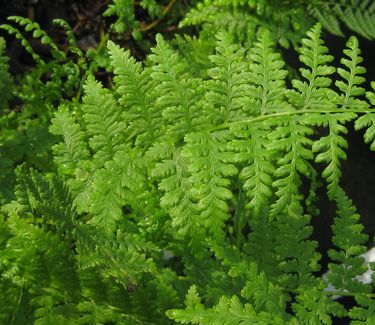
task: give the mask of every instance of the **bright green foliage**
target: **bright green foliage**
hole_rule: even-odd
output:
[[[149,69],[142,70],[141,62],[137,62],[131,57],[129,52],[124,52],[120,47],[109,41],[108,47],[112,65],[116,76],[115,81],[117,88],[117,92],[121,97],[118,102],[124,107],[123,117],[127,124],[127,139],[134,139],[136,147],[143,147],[146,149],[160,137],[163,129],[161,113],[155,106],[156,95],[153,89],[156,85],[150,76],[151,70]]]
[[[233,121],[234,118],[238,119],[242,114],[244,107],[244,102],[246,98],[248,80],[249,76],[246,72],[248,66],[241,59],[244,55],[244,51],[238,45],[234,45],[229,34],[220,32],[217,36],[216,54],[210,56],[209,58],[214,67],[208,70],[209,79],[206,84],[207,91],[204,100],[207,111],[211,111],[212,116],[211,120],[216,124],[224,123],[228,121]]]
[[[277,112],[279,110],[287,108],[287,104],[284,97],[285,81],[285,77],[288,73],[283,68],[284,64],[279,53],[275,53],[274,50],[275,45],[271,38],[269,31],[264,31],[249,52],[250,66],[251,71],[249,74],[248,79],[251,84],[249,93],[255,102],[249,105],[257,107],[256,115],[260,114],[261,115]]]
[[[175,141],[181,140],[186,133],[198,130],[201,124],[201,108],[198,104],[202,94],[201,80],[189,77],[185,71],[187,68],[179,59],[178,54],[174,52],[160,34],[156,38],[157,44],[149,58],[153,63],[151,77],[157,85],[155,89],[158,95],[156,103],[158,110],[162,111],[162,115],[167,124],[165,132],[175,136]]]
[[[229,218],[227,201],[232,198],[232,194],[229,188],[230,182],[227,178],[237,174],[237,170],[234,165],[230,163],[232,154],[227,148],[227,143],[230,139],[227,131],[219,131],[214,133],[198,132],[190,134],[185,137],[186,145],[182,152],[183,156],[188,158],[190,177],[192,185],[191,189],[193,198],[197,201],[197,207],[202,219],[204,226],[216,240],[223,240],[224,235],[223,230],[225,226],[224,222]]]
[[[330,65],[333,59],[322,39],[320,25],[314,25],[300,44],[301,78],[288,82],[282,58],[276,51],[271,31],[261,30],[249,50],[236,43],[230,33],[221,32],[216,35],[216,45],[207,70],[199,74],[190,71],[188,63],[160,34],[145,66],[112,42],[108,43],[109,58],[115,81],[109,90],[93,76],[86,77],[82,98],[61,104],[54,114],[50,130],[60,141],[52,147],[56,173],[36,172],[26,166],[19,170],[14,199],[1,208],[0,226],[0,300],[7,303],[0,312],[3,323],[120,324],[333,324],[333,316],[341,320],[348,315],[354,322],[371,322],[375,315],[371,284],[361,284],[354,278],[368,269],[361,255],[365,250],[365,236],[354,206],[340,185],[341,161],[346,159],[346,122],[355,122],[357,128],[369,128],[365,136],[367,142],[374,142],[374,93],[368,93],[363,99],[361,58],[356,38],[349,39],[337,76],[339,80],[333,84],[335,68]],[[321,277],[319,243],[313,239],[312,218],[319,218],[316,207],[318,179],[324,179],[326,192],[336,209],[337,216],[332,227],[334,248],[329,253],[330,263],[327,278]],[[260,15],[267,14],[267,6],[255,6],[258,1],[237,1],[234,7],[248,5]],[[354,307],[346,307],[332,295],[347,295],[355,298]],[[329,283],[334,287],[333,293],[325,290]]]
[[[348,108],[353,109],[360,109],[367,108],[368,104],[364,101],[355,97],[361,96],[365,93],[365,89],[360,85],[365,82],[365,78],[360,75],[365,73],[366,69],[359,64],[364,60],[360,57],[361,52],[358,46],[358,40],[352,36],[346,44],[348,48],[344,50],[344,54],[349,58],[342,58],[341,63],[346,67],[345,69],[341,68],[336,69],[338,73],[345,81],[337,80],[334,84],[340,89],[342,93],[338,101],[338,105],[340,105],[342,109]]]
[[[293,90],[288,93],[288,98],[292,104],[303,109],[307,108],[314,109],[332,108],[330,97],[333,92],[328,89],[331,84],[331,80],[328,76],[334,73],[335,69],[327,64],[333,60],[332,56],[327,54],[328,49],[324,44],[321,38],[321,30],[320,25],[316,25],[309,31],[307,33],[308,38],[304,38],[302,41],[303,46],[299,49],[300,55],[300,61],[308,68],[301,68],[300,70],[301,74],[307,81],[293,80],[293,86],[297,91]]]

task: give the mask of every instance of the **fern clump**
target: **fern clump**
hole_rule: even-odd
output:
[[[347,156],[347,123],[354,123],[357,129],[366,128],[365,140],[373,150],[375,113],[373,93],[363,91],[364,71],[357,38],[350,37],[339,69],[332,65],[333,59],[322,38],[322,27],[316,23],[299,43],[300,77],[289,82],[283,59],[276,49],[276,41],[269,30],[261,29],[249,50],[241,46],[230,33],[220,31],[216,36],[215,52],[209,58],[209,68],[200,75],[190,70],[186,60],[159,34],[156,38],[156,44],[144,65],[113,42],[108,42],[109,58],[115,80],[108,89],[91,74],[85,80],[81,99],[63,102],[54,113],[49,130],[58,140],[52,148],[55,171],[39,172],[25,166],[18,168],[15,197],[1,208],[0,245],[5,254],[0,256],[0,299],[7,304],[0,312],[1,322],[52,323],[177,324],[333,324],[333,319],[371,322],[374,317],[373,284],[362,284],[357,278],[369,269],[362,257],[367,239],[354,205],[341,185],[342,162]],[[334,246],[330,251],[327,277],[321,277],[321,255],[318,251],[319,242],[313,239],[312,218],[319,218],[316,203],[319,182],[334,205],[336,215],[332,228]],[[353,297],[353,305],[348,307],[334,299],[334,294]],[[268,8],[258,5],[258,13]]]

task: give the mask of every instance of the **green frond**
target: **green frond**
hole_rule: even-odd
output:
[[[272,195],[272,185],[275,168],[272,162],[274,152],[267,147],[269,130],[260,124],[245,126],[240,126],[231,130],[236,138],[229,143],[230,149],[236,152],[234,158],[235,162],[241,164],[243,167],[239,175],[240,178],[243,182],[243,188],[249,200],[246,206],[258,215],[267,204],[269,199]]]
[[[351,323],[354,325],[369,325],[375,322],[375,301],[374,299],[369,297],[368,295],[359,293],[359,294],[355,295],[355,299],[359,306],[358,307],[354,307],[349,311],[349,315],[353,320]]]
[[[84,86],[85,94],[83,101],[82,109],[84,113],[83,117],[86,123],[87,133],[89,137],[89,144],[94,153],[94,159],[98,167],[102,167],[106,162],[111,160],[117,151],[124,147],[124,134],[125,126],[122,120],[121,121],[119,108],[112,94],[99,83],[93,77],[89,77],[86,82],[86,85]]]
[[[57,18],[59,19],[54,19],[53,22],[54,24],[63,28],[66,34],[69,43],[69,47],[68,48],[70,52],[75,54],[82,58],[83,54],[82,50],[78,47],[77,42],[72,29],[68,23],[65,20]]]
[[[371,292],[371,286],[361,283],[356,277],[366,272],[368,268],[364,263],[365,261],[361,254],[365,253],[367,249],[365,244],[368,239],[367,235],[363,233],[364,227],[359,222],[360,216],[356,213],[356,209],[351,201],[341,188],[337,190],[336,199],[338,209],[336,218],[332,227],[333,233],[332,243],[337,247],[328,251],[330,259],[336,264],[332,263],[328,264],[329,270],[327,277],[329,282],[335,289],[340,291],[347,290],[351,292]]]
[[[277,323],[286,321],[289,317],[285,311],[287,298],[278,286],[269,281],[263,272],[259,270],[256,264],[250,264],[247,273],[247,281],[241,292],[241,295],[252,302],[252,305],[258,313],[269,313],[275,317],[275,322],[277,319]]]
[[[359,117],[355,122],[355,130],[360,130],[366,128],[366,129],[364,136],[364,142],[370,144],[370,148],[373,152],[375,149],[375,114],[371,112],[372,113],[367,113]],[[366,95],[370,102],[373,107],[375,104],[375,92],[374,94],[375,87],[375,83],[373,82],[372,81],[371,86],[374,90],[371,92],[367,92]]]
[[[353,1],[345,7],[338,4],[334,6],[334,10],[337,17],[344,22],[347,27],[352,30],[364,37],[371,40],[375,39],[375,3],[370,0],[357,0]]]
[[[7,24],[1,24],[0,27],[1,29],[5,30],[8,34],[13,35],[21,42],[21,44],[24,48],[31,56],[35,62],[41,65],[44,65],[45,63],[41,58],[34,50],[30,43],[24,35],[16,28],[11,25]]]
[[[232,198],[232,193],[229,188],[231,182],[228,178],[237,174],[237,168],[231,163],[232,159],[232,154],[228,149],[227,141],[229,140],[230,135],[226,130],[213,133],[203,132],[189,134],[184,137],[187,144],[183,150],[182,155],[188,158],[189,166],[189,170],[191,174],[192,190],[192,195],[198,202],[197,206],[205,227],[215,239],[222,238],[224,234],[225,222],[229,217],[228,211],[229,207],[227,202]]]
[[[256,107],[255,115],[262,115],[288,109],[288,105],[285,100],[285,78],[287,74],[287,71],[283,69],[284,63],[279,53],[274,52],[275,43],[271,37],[270,32],[267,30],[261,33],[254,45],[250,50],[248,57],[250,61],[250,71],[248,79],[251,86],[247,93],[251,96],[253,103],[250,105]]]
[[[58,47],[51,37],[42,29],[38,23],[33,21],[28,18],[23,17],[19,16],[9,16],[7,19],[18,24],[20,26],[24,28],[25,32],[32,32],[33,38],[39,38],[42,44],[47,45],[51,47],[51,53],[55,59],[65,59],[66,57],[65,53],[61,50]],[[2,25],[5,26],[7,25]]]
[[[48,130],[54,135],[63,137],[63,142],[54,145],[52,149],[54,154],[54,160],[61,175],[73,177],[80,162],[90,158],[90,153],[85,139],[85,135],[74,115],[75,111],[71,111],[68,107],[61,105],[53,118],[52,117],[50,129]]]
[[[73,200],[69,191],[65,184],[53,174],[47,175],[43,175],[32,169],[27,168],[24,164],[16,168],[17,182],[15,189],[15,200],[9,203],[4,206],[4,211],[11,215],[15,214],[24,219],[37,224],[46,226],[69,237],[73,228],[74,221],[76,214],[73,204]]]
[[[341,175],[341,164],[340,160],[345,160],[347,156],[345,152],[348,146],[347,141],[342,135],[344,135],[348,132],[345,123],[353,120],[357,116],[353,113],[348,112],[346,113],[326,114],[322,116],[326,117],[321,120],[320,124],[329,128],[329,134],[314,142],[313,147],[313,152],[317,154],[314,160],[318,163],[326,163],[327,165],[322,174],[328,183],[327,188],[328,195],[330,199],[334,198],[339,187],[339,183]]]
[[[333,324],[332,320],[332,316],[342,317],[346,315],[346,312],[343,306],[338,302],[329,297],[317,288],[310,289],[304,288],[296,298],[296,302],[294,303],[292,307],[296,314],[297,324],[301,323],[304,324],[322,324],[329,325]]]
[[[220,324],[236,325],[245,324],[287,324],[288,317],[285,311],[285,303],[284,296],[277,287],[268,281],[263,274],[259,272],[256,266],[251,265],[247,272],[250,280],[246,285],[241,293],[246,299],[251,299],[253,303],[247,303],[243,304],[238,296],[234,295],[232,297],[222,296],[217,304],[211,308],[207,308],[202,304],[195,285],[191,286],[186,296],[185,305],[187,309],[172,309],[167,312],[167,316],[183,324],[201,324],[199,325]]]
[[[271,215],[275,216],[291,203],[293,196],[298,195],[301,182],[301,174],[309,178],[311,174],[311,165],[309,161],[313,158],[312,149],[311,149],[313,142],[309,137],[314,133],[313,129],[307,124],[303,124],[303,118],[299,116],[291,116],[286,118],[281,119],[278,126],[269,135],[270,141],[267,149],[281,153],[281,157],[277,162],[277,167],[275,173],[276,179],[273,183],[277,200],[272,206]]]
[[[163,133],[164,126],[161,117],[161,112],[155,104],[156,98],[156,93],[154,89],[156,85],[150,78],[151,69],[143,69],[142,64],[131,57],[129,52],[126,52],[112,42],[108,42],[108,46],[111,63],[115,75],[114,80],[117,86],[116,90],[120,97],[119,102],[124,108],[122,115],[126,124],[128,125],[128,141],[134,139],[134,145],[138,147],[143,147],[146,149],[159,139]]]
[[[238,45],[234,45],[230,35],[223,32],[216,34],[217,41],[216,50],[216,54],[210,56],[209,58],[214,67],[208,70],[208,74],[210,78],[205,85],[207,89],[204,100],[204,106],[211,121],[215,124],[220,124],[240,118],[245,110],[244,103],[248,94],[247,87],[249,77],[247,71],[247,66],[243,59],[244,55],[244,51]]]
[[[0,311],[0,318],[4,323],[21,322],[32,322],[39,317],[38,310],[45,308],[54,308],[65,305],[67,310],[69,309],[69,301],[74,301],[78,297],[80,288],[78,280],[75,274],[75,258],[69,246],[69,242],[62,241],[60,236],[48,231],[46,227],[39,227],[13,214],[7,220],[7,225],[12,236],[8,241],[6,249],[2,251],[0,266],[0,300],[10,304]],[[4,294],[12,294],[16,301],[9,300]]]
[[[205,235],[204,228],[202,229],[203,221],[199,214],[198,208],[192,196],[192,192],[193,184],[190,179],[190,174],[188,171],[188,162],[186,158],[182,156],[180,150],[166,144],[162,144],[152,148],[151,154],[164,159],[156,164],[152,171],[152,176],[160,180],[158,184],[158,188],[165,193],[160,200],[161,206],[167,210],[171,218],[171,226],[173,229],[172,235],[177,239],[190,238],[189,244],[193,252],[197,253],[202,246],[202,239]]]
[[[106,167],[96,172],[93,180],[92,191],[89,195],[91,204],[89,209],[93,216],[89,223],[102,227],[111,233],[116,228],[116,224],[126,218],[122,208],[127,205],[136,209],[141,202],[138,202],[137,199],[144,189],[145,183],[145,174],[143,162],[140,156],[137,152],[130,152],[118,151],[113,159],[105,164]]]
[[[155,88],[158,98],[156,102],[157,109],[162,111],[162,115],[168,125],[167,130],[168,134],[174,135],[176,141],[181,141],[186,133],[198,130],[201,124],[202,114],[201,109],[197,104],[202,97],[201,80],[195,78],[191,78],[185,74],[185,67],[180,61],[177,53],[173,51],[161,35],[156,35],[157,44],[149,58],[153,63],[151,77],[157,85]]]
[[[132,1],[126,0],[113,0],[108,6],[106,10],[103,14],[105,16],[117,16],[117,20],[110,27],[115,30],[115,32],[119,33],[123,33],[127,31],[128,27],[136,27],[137,25],[133,8],[133,4]]]
[[[279,268],[282,272],[278,279],[279,286],[292,290],[306,286],[313,287],[316,283],[316,279],[312,273],[319,271],[320,267],[319,262],[321,255],[317,252],[318,242],[310,240],[313,229],[310,224],[311,217],[303,214],[303,209],[300,201],[294,197],[288,208],[277,216],[276,225],[277,228],[275,236],[275,250],[279,258]]]
[[[300,49],[300,61],[307,67],[300,69],[301,74],[305,79],[305,81],[299,80],[293,80],[292,82],[294,89],[287,92],[287,96],[291,104],[292,104],[298,109],[304,109],[308,108],[325,110],[334,107],[334,106],[330,97],[334,97],[335,93],[331,90],[329,88],[332,82],[329,76],[335,72],[335,68],[328,65],[333,60],[332,56],[328,54],[328,49],[321,38],[321,26],[317,23],[312,29],[307,32],[308,38],[302,39],[302,46]]]
[[[79,254],[78,261],[81,268],[87,272],[92,272],[99,271],[104,279],[105,277],[112,282],[114,278],[118,284],[126,287],[129,285],[138,285],[144,274],[148,273],[152,274],[157,272],[155,263],[149,255],[148,250],[158,250],[155,246],[148,243],[137,233],[132,233],[121,226],[118,230],[114,232],[114,235],[107,232],[98,227],[92,227],[89,225],[84,225],[77,234],[77,250]]]
[[[222,297],[217,305],[211,309],[205,309],[204,305],[201,302],[195,286],[191,286],[186,296],[186,301],[185,303],[187,308],[184,310],[180,310],[172,309],[167,312],[167,316],[176,321],[183,324],[215,325],[224,324],[230,325],[249,324],[253,324],[259,320],[253,308],[250,304],[243,305],[237,296],[233,296],[232,298]]]
[[[371,40],[375,38],[375,4],[370,0],[354,0],[350,1],[346,0],[341,0],[343,1],[335,2],[311,1],[307,8],[309,14],[318,20],[324,29],[335,35],[343,36],[342,28],[341,28],[340,23],[344,23],[346,27],[366,38]]]
[[[361,52],[359,48],[358,40],[353,36],[347,42],[347,48],[343,51],[347,58],[342,58],[340,62],[345,68],[338,68],[337,72],[344,80],[337,80],[335,83],[342,93],[337,100],[337,103],[340,109],[366,109],[369,105],[363,100],[356,98],[365,94],[365,89],[359,85],[365,83],[365,78],[360,75],[363,74],[367,71],[360,64],[363,60],[360,54]]]
[[[296,3],[292,1],[270,1],[266,0],[252,1],[201,1],[186,14],[179,26],[198,26],[201,30],[200,37],[209,40],[220,30],[224,30],[233,36],[236,41],[247,45],[252,44],[259,30],[266,29],[270,30],[273,38],[276,41],[282,46],[288,48],[292,42],[293,46],[299,42],[300,38],[313,23],[311,17],[307,15],[305,5],[299,1]]]
[[[335,11],[333,10],[332,9],[328,3],[323,3],[318,6],[314,4],[310,4],[306,7],[310,15],[317,19],[324,29],[325,29],[331,33],[338,36],[344,36],[340,26],[339,16],[335,16]]]

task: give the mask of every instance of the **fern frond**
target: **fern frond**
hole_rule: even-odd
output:
[[[345,150],[348,146],[347,141],[342,135],[348,133],[347,129],[344,125],[345,123],[353,120],[356,116],[354,113],[348,112],[346,113],[326,114],[324,120],[321,120],[320,125],[328,127],[329,131],[328,135],[314,142],[313,147],[313,152],[318,153],[315,158],[316,163],[327,163],[328,165],[324,170],[322,175],[328,183],[327,187],[329,199],[333,199],[339,187],[339,183],[341,175],[341,164],[340,160],[345,160],[347,156],[346,155]]]
[[[124,146],[124,134],[125,126],[120,117],[120,112],[112,95],[108,90],[104,89],[100,83],[96,81],[93,77],[89,77],[84,88],[85,92],[82,109],[84,113],[83,117],[86,123],[87,132],[90,137],[89,142],[90,146],[94,153],[94,158],[99,168],[102,167],[105,163],[113,158],[116,152],[121,150]]]
[[[182,140],[183,136],[190,132],[199,130],[202,118],[201,109],[198,105],[198,103],[202,97],[201,80],[189,77],[185,73],[186,67],[181,63],[177,54],[170,47],[160,34],[156,36],[157,43],[150,58],[153,63],[151,77],[157,85],[155,89],[159,96],[156,103],[158,109],[162,111],[163,117],[168,124],[167,132],[176,137],[177,141]]]
[[[309,14],[316,18],[326,30],[335,35],[344,36],[340,25],[340,22],[344,23],[348,28],[366,38],[371,40],[375,38],[375,4],[370,0],[353,0],[351,1],[345,0],[338,2],[328,2],[326,3],[317,1],[316,3],[312,2],[307,7]]]
[[[11,293],[10,288],[17,289],[12,292],[17,300],[9,306],[12,310],[8,312],[9,318],[4,320],[8,323],[15,321],[29,321],[38,318],[37,311],[33,316],[33,311],[43,308],[51,308],[64,305],[69,309],[69,301],[75,301],[79,295],[79,282],[75,274],[75,258],[69,246],[69,242],[62,241],[60,236],[48,231],[46,227],[39,227],[13,214],[6,220],[12,237],[8,240],[6,249],[2,252],[1,263],[0,287],[5,290],[0,290],[0,299],[5,302],[10,302],[8,298],[2,295]],[[28,316],[21,314],[27,312]]]
[[[31,20],[27,18],[19,16],[9,16],[7,19],[16,23],[24,28],[26,32],[32,32],[32,36],[35,38],[39,38],[42,44],[47,45],[51,47],[51,53],[55,59],[65,59],[66,57],[65,53],[58,48],[58,47],[51,37],[42,29],[38,23]]]
[[[361,52],[358,46],[359,46],[357,38],[351,36],[347,43],[347,48],[343,51],[347,58],[342,58],[340,62],[346,68],[338,68],[337,72],[345,81],[338,80],[334,83],[341,91],[342,93],[337,101],[340,109],[364,109],[368,108],[368,104],[363,100],[356,98],[365,94],[365,89],[359,85],[365,83],[365,78],[360,75],[363,74],[367,71],[360,64],[363,60],[360,54]]]
[[[328,263],[329,271],[327,277],[329,282],[335,289],[340,291],[347,290],[350,292],[371,292],[371,286],[361,283],[356,277],[366,272],[368,268],[364,263],[364,258],[360,255],[366,252],[367,248],[364,245],[369,237],[363,233],[364,227],[358,223],[360,217],[356,212],[356,210],[351,201],[346,195],[344,191],[340,188],[336,193],[336,200],[338,209],[337,216],[334,220],[334,225],[332,226],[333,234],[332,240],[337,249],[331,249],[328,253],[331,260],[338,264]]]
[[[289,108],[285,100],[285,78],[287,74],[287,71],[283,69],[284,63],[279,53],[274,52],[275,43],[271,37],[269,31],[265,29],[257,40],[252,48],[250,49],[248,57],[250,60],[250,71],[248,79],[252,86],[250,88],[248,92],[254,102],[250,104],[252,107],[255,103],[256,109],[255,115],[263,115]]]
[[[375,38],[375,4],[369,0],[357,0],[351,2],[346,8],[343,6],[337,5],[333,8],[336,12],[335,14],[346,24],[348,28],[356,32],[362,36],[366,38],[371,40]]]
[[[181,154],[180,149],[175,148],[164,143],[151,148],[148,154],[163,160],[156,164],[152,171],[152,176],[156,178],[160,179],[158,186],[164,193],[160,200],[161,206],[167,209],[171,217],[171,226],[177,232],[172,235],[177,239],[190,238],[189,244],[193,252],[197,253],[202,246],[202,239],[205,235],[202,226],[202,219],[199,215],[197,206],[191,194],[193,184],[189,178],[190,174],[188,171],[188,162]]]
[[[318,288],[309,289],[305,288],[301,290],[300,294],[296,297],[296,301],[292,307],[296,314],[296,317],[298,321],[297,323],[308,324],[324,324],[328,325],[332,324],[332,316],[342,317],[346,315],[346,311],[342,305],[338,302],[334,300],[326,295]]]
[[[369,325],[374,322],[375,322],[375,299],[371,299],[368,295],[359,293],[360,294],[355,295],[355,299],[359,306],[357,307],[353,307],[349,312],[349,316],[353,319],[355,320],[351,322],[356,325]]]
[[[206,310],[204,306],[201,302],[195,286],[191,286],[187,294],[185,304],[187,309],[183,310],[178,310],[174,309],[167,312],[168,317],[180,323],[185,324],[214,325],[225,324],[229,325],[252,324],[257,321],[257,317],[253,307],[249,304],[243,305],[237,296],[233,296],[232,298],[222,297],[219,302],[214,308]]]
[[[336,95],[328,88],[332,82],[329,76],[335,72],[335,68],[328,65],[333,59],[332,55],[327,55],[328,49],[321,38],[321,27],[318,23],[310,30],[307,33],[308,38],[302,39],[302,46],[300,49],[300,61],[308,68],[301,68],[300,70],[301,74],[307,81],[293,80],[292,82],[294,89],[287,92],[287,96],[291,104],[295,105],[296,109],[304,109],[308,108],[315,109],[328,109],[334,107],[330,98]]]
[[[34,50],[30,43],[24,35],[16,28],[8,24],[2,24],[1,23],[0,28],[4,30],[11,35],[13,35],[19,40],[21,44],[28,53],[30,54],[34,61],[40,65],[44,65],[45,63],[41,58]]]
[[[67,106],[61,105],[56,113],[54,118],[52,118],[49,131],[54,135],[63,137],[63,142],[53,145],[54,159],[60,173],[67,176],[73,176],[80,162],[89,158],[90,156],[85,139],[84,134],[76,120],[74,113],[69,110]]]
[[[370,149],[374,151],[375,149],[375,114],[371,112],[363,115],[356,119],[355,124],[355,130],[359,130],[365,128],[366,128],[365,134],[364,135],[364,139],[365,143],[370,143]],[[367,91],[366,96],[369,100],[371,104],[371,105],[375,105],[375,92],[374,94],[375,86],[375,82],[371,82],[371,86],[374,90],[372,92],[368,92]]]
[[[226,296],[222,296],[217,304],[212,308],[207,308],[202,304],[195,285],[191,286],[186,296],[185,304],[187,309],[182,310],[172,309],[167,312],[167,316],[183,324],[188,323],[204,325],[215,324],[225,324],[232,325],[266,323],[269,324],[286,324],[288,317],[285,311],[285,305],[284,296],[276,286],[269,282],[262,273],[260,275],[256,266],[252,265],[247,270],[250,281],[246,285],[241,293],[245,298],[253,300],[251,304],[247,303],[243,304],[240,300],[238,296],[235,295],[230,298]]]
[[[104,168],[96,172],[94,178],[92,186],[92,192],[89,194],[91,203],[90,210],[93,216],[89,223],[102,227],[109,232],[113,232],[118,222],[125,218],[122,208],[127,205],[131,206],[135,208],[138,206],[137,198],[142,192],[145,182],[145,175],[143,161],[137,152],[130,152],[118,151],[112,160],[107,162]]]
[[[191,133],[185,136],[185,140],[187,143],[181,154],[189,159],[189,170],[192,175],[190,178],[193,185],[192,190],[192,195],[198,202],[198,208],[204,222],[204,226],[214,238],[222,238],[225,225],[224,222],[229,218],[228,211],[229,207],[227,201],[232,198],[232,193],[228,188],[231,181],[227,178],[237,174],[237,168],[231,163],[232,159],[232,153],[228,150],[226,142],[229,140],[230,134],[226,131],[220,131],[213,133],[203,132],[195,133]]]
[[[129,52],[126,52],[112,42],[108,42],[109,53],[115,76],[114,80],[117,86],[117,92],[120,96],[119,103],[126,109],[123,113],[124,121],[128,124],[129,140],[134,138],[135,142],[134,145],[138,147],[143,147],[146,149],[159,139],[163,133],[164,126],[161,117],[161,111],[155,106],[156,96],[156,92],[154,92],[155,84],[150,77],[151,69],[143,69],[141,63],[137,62],[131,57]]]
[[[319,262],[321,255],[317,252],[318,242],[309,239],[313,230],[310,224],[311,217],[303,214],[303,209],[301,203],[298,198],[293,197],[292,201],[287,209],[282,213],[277,216],[276,224],[277,230],[275,236],[275,250],[280,259],[279,267],[282,273],[277,280],[279,285],[290,290],[306,287],[312,287],[317,284],[316,279],[313,274],[320,270]]]
[[[246,99],[247,92],[245,87],[248,82],[247,66],[243,61],[244,51],[238,45],[234,45],[231,38],[227,33],[221,32],[216,35],[217,41],[216,50],[216,54],[210,56],[209,58],[214,67],[208,70],[210,80],[206,82],[207,91],[205,95],[204,102],[208,114],[213,124],[225,123],[241,116],[244,109],[243,103]]]
[[[19,215],[26,219],[42,218],[43,223],[47,225],[55,225],[58,231],[69,234],[72,230],[76,213],[73,204],[73,200],[69,191],[63,182],[54,175],[47,177],[31,169],[29,170],[24,166],[17,168],[17,175],[16,198],[17,205],[15,206],[18,211]],[[10,206],[16,204],[10,202]]]
[[[337,17],[334,12],[328,3],[322,3],[321,5],[317,6],[313,4],[308,4],[307,9],[310,15],[317,19],[324,29],[325,29],[331,33],[338,36],[344,36],[340,27],[340,23],[338,15]]]
[[[312,168],[309,162],[313,157],[311,148],[313,143],[309,137],[314,133],[312,128],[307,124],[303,124],[303,118],[294,116],[281,119],[281,120],[276,128],[269,136],[271,140],[268,146],[268,149],[285,153],[284,157],[278,160],[275,175],[278,179],[273,182],[273,186],[276,190],[277,201],[272,206],[271,215],[275,216],[282,211],[285,207],[289,205],[294,195],[298,195],[301,182],[300,176],[303,175],[310,178]]]
[[[68,48],[70,52],[75,54],[79,56],[78,57],[82,58],[83,54],[82,50],[78,47],[77,42],[72,29],[68,23],[65,20],[61,19],[54,19],[53,22],[54,24],[59,26],[63,28],[66,34],[69,43],[69,47]]]

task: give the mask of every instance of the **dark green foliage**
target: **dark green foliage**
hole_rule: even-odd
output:
[[[300,37],[316,22],[320,22],[323,27],[332,34],[343,36],[342,25],[368,39],[375,39],[375,3],[370,0],[347,0],[331,1],[309,0],[242,0],[207,0],[199,2],[195,7],[189,11],[180,25],[184,27],[193,25],[201,28],[201,37],[208,41],[218,30],[227,30],[240,42],[253,43],[259,30],[265,28],[271,31],[272,37],[284,47],[289,47],[291,43],[295,45],[300,41]]]
[[[49,59],[45,59],[35,51],[26,38],[17,28],[9,24],[4,24],[0,27],[21,41],[22,45],[36,63],[35,67],[22,76],[18,76],[12,85],[7,68],[7,61],[3,54],[3,42],[0,43],[1,54],[0,65],[0,89],[1,93],[0,106],[0,124],[2,131],[0,137],[0,164],[2,171],[0,178],[0,202],[6,202],[15,197],[12,193],[15,179],[14,170],[19,164],[25,162],[39,170],[50,171],[54,169],[50,156],[51,147],[55,142],[55,138],[48,130],[52,114],[56,107],[65,101],[69,101],[79,94],[86,76],[98,68],[93,64],[89,64],[87,58],[77,46],[72,30],[63,20],[56,20],[55,24],[62,27],[66,30],[69,51],[66,52],[60,49],[52,39],[37,23],[23,17],[8,17],[9,22],[15,23],[32,35],[32,37],[51,49],[51,55]],[[16,108],[6,104],[9,99],[16,103]],[[66,164],[62,164],[60,168],[67,168]]]

